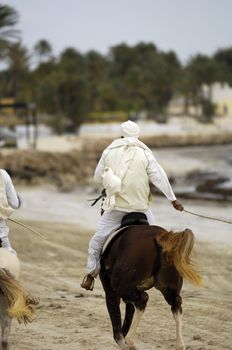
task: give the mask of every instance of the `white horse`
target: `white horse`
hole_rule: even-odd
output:
[[[16,318],[19,323],[24,322],[24,324],[31,322],[34,318],[35,311],[35,307],[38,303],[38,299],[33,298],[24,288],[19,281],[20,271],[20,264],[18,259],[16,255],[3,248],[0,248],[0,311],[1,333],[0,350],[8,350],[9,348],[8,337],[10,332],[11,324],[11,319]]]

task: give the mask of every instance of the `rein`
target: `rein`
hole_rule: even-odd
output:
[[[36,235],[41,239],[46,240],[46,237],[40,233],[36,231],[28,226],[16,220],[9,218],[7,220],[17,224],[18,225],[23,227],[30,231]]]
[[[101,199],[105,197],[106,197],[106,193],[104,188],[101,193],[101,195],[94,199],[90,199],[87,201],[91,201],[94,202],[90,205],[93,206]]]
[[[94,202],[90,205],[93,206],[101,199],[102,199],[102,203],[103,202],[106,196],[106,191],[107,190],[103,189],[100,196],[94,199],[91,199],[87,201],[92,201]],[[101,217],[104,213],[104,211],[101,206]]]
[[[213,217],[203,215],[189,211],[184,209],[183,211],[189,214],[200,217],[212,220],[221,222],[229,224],[232,224],[232,221],[225,220]]]
[[[200,214],[187,210],[184,209],[183,211],[191,215],[192,215],[203,218],[216,221],[221,222],[228,224],[232,224],[232,221],[221,219],[204,215]],[[87,200],[89,201],[93,201],[94,202],[90,205],[93,206],[98,202],[98,201],[106,196],[106,194],[105,189],[103,189],[100,196],[94,199]]]

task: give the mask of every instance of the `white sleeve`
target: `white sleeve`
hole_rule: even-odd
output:
[[[8,173],[4,170],[2,172],[5,184],[6,191],[6,195],[9,205],[14,209],[18,209],[19,207],[19,200],[17,196],[17,194],[11,179]]]
[[[94,177],[94,181],[97,183],[102,183],[102,176],[104,172],[105,165],[105,161],[107,154],[108,156],[109,150],[105,150],[102,155],[99,161],[95,170]]]
[[[148,160],[148,164],[147,171],[149,178],[150,182],[154,185],[171,201],[177,200],[176,199],[176,198],[169,181],[167,176],[165,172],[158,162],[156,160],[154,156],[149,152],[145,151],[146,156]]]

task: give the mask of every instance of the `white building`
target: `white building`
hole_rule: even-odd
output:
[[[210,87],[205,84],[202,88],[203,95],[207,98],[211,97],[211,101],[216,107],[215,114],[219,116],[232,117],[232,87],[227,83],[215,83]],[[167,111],[169,115],[185,115],[184,103],[185,103],[183,96],[175,96],[170,102],[168,106]],[[200,105],[194,106],[190,104],[188,107],[188,114],[196,116],[200,116],[202,112]]]
[[[228,116],[232,117],[232,87],[228,85],[230,84],[224,83],[214,83],[212,86],[212,101],[216,106],[216,113],[217,115]]]

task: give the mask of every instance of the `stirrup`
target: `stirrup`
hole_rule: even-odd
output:
[[[86,275],[85,275],[81,284],[81,287],[87,290],[93,291],[94,287],[95,279],[92,275],[88,274]],[[87,280],[91,279],[90,283],[88,284],[89,281]]]

